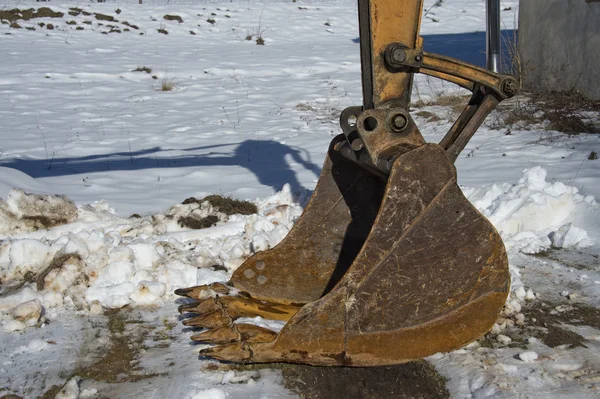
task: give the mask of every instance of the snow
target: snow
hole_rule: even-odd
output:
[[[532,362],[537,360],[538,359],[538,355],[536,352],[532,351],[527,351],[519,354],[519,358],[525,362]]]
[[[195,394],[192,396],[190,396],[190,399],[226,399],[227,395],[225,391],[215,388],[211,388],[213,389],[204,390]]]
[[[525,253],[536,253],[548,249],[552,245],[558,248],[585,248],[593,245],[593,241],[583,229],[572,225],[575,213],[598,212],[599,207],[593,196],[584,196],[578,193],[578,189],[560,182],[551,183],[546,181],[548,171],[539,166],[522,171],[522,178],[515,184],[494,184],[476,189],[464,188],[466,196],[495,226],[500,233],[507,248],[514,248]]]
[[[196,2],[122,1],[114,3],[43,4],[67,14],[70,6],[113,15],[118,4],[120,19],[140,28],[117,34],[82,15],[20,21],[36,31],[0,25],[4,58],[0,66],[0,266],[1,372],[11,380],[0,383],[0,391],[36,395],[54,384],[64,385],[57,398],[109,397],[260,398],[296,397],[282,385],[281,375],[271,370],[210,372],[202,368],[211,361],[197,359],[197,347],[190,346],[187,332],[177,322],[174,289],[226,280],[252,253],[274,247],[292,228],[317,181],[329,141],[338,133],[337,118],[341,109],[361,103],[357,18],[354,1],[268,2],[240,1],[218,3],[200,0]],[[526,397],[546,397],[556,391],[563,397],[595,397],[600,385],[600,331],[590,327],[577,327],[589,348],[551,348],[530,336],[526,350],[515,346],[510,330],[531,323],[522,310],[530,303],[553,300],[567,290],[563,300],[600,306],[600,205],[600,170],[588,154],[600,148],[598,135],[568,136],[539,128],[506,132],[485,123],[456,162],[458,177],[465,196],[497,227],[509,252],[512,284],[508,302],[490,334],[494,349],[475,343],[452,353],[434,355],[428,359],[447,379],[452,398],[510,397],[516,390]],[[160,375],[171,361],[173,374],[155,377],[151,388],[125,382],[119,388],[76,377],[65,379],[79,355],[78,350],[91,342],[107,346],[107,337],[94,335],[106,309],[128,308],[159,333],[174,336],[167,350],[148,339],[140,360],[143,367]],[[434,48],[448,55],[477,54],[468,47],[474,33],[485,30],[485,1],[455,0],[434,8],[435,0],[426,0],[422,31],[426,44],[450,41],[453,45]],[[214,193],[252,201],[259,207],[257,215],[223,215],[206,202],[181,204],[186,197],[201,198]],[[414,101],[465,92],[423,76],[416,76]],[[451,124],[447,119],[435,122],[414,116],[427,141],[439,142]],[[216,226],[195,231],[177,223],[181,217],[202,218],[211,215],[218,219]],[[519,1],[502,1],[504,30],[513,30]],[[255,317],[237,320],[279,331],[284,324]],[[559,248],[568,255],[565,261],[542,257],[546,250]],[[243,38],[264,28],[265,47]],[[164,78],[177,83],[171,93],[158,90]],[[41,5],[31,1],[5,2],[5,8]],[[162,19],[166,13],[182,16],[183,24]],[[56,24],[55,30],[42,29],[37,22]],[[152,67],[151,74],[132,71],[141,66]],[[442,114],[448,111],[434,105],[424,108]],[[214,12],[215,25],[205,21]],[[83,31],[65,23],[74,20]]]

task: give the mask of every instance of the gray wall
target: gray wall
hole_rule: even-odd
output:
[[[600,100],[600,0],[521,0],[519,15],[519,37],[518,44],[525,89],[535,92],[546,91],[562,91],[577,90],[589,98]]]

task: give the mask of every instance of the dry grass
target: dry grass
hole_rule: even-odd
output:
[[[521,95],[501,103],[489,127],[497,129],[522,129],[539,128],[541,124],[545,129],[573,135],[583,133],[600,133],[600,101],[594,101],[587,99],[578,92],[551,92],[537,94]]]
[[[175,79],[171,78],[163,78],[159,91],[168,92],[172,91],[179,86]]]
[[[453,121],[460,115],[465,108],[471,96],[469,95],[460,95],[457,94],[453,95],[441,95],[433,99],[427,101],[419,100],[411,104],[411,107],[416,109],[433,106],[444,107],[448,110],[448,115],[446,116],[448,120]],[[421,110],[416,114],[424,117],[429,118],[428,122],[434,122],[442,119],[439,115],[435,115],[429,111]]]
[[[416,116],[419,116],[427,119],[427,122],[436,122],[442,120],[437,114],[427,111],[423,110],[415,113]]]

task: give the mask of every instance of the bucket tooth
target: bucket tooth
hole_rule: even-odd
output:
[[[193,335],[190,339],[197,342],[202,342],[210,344],[218,345],[222,345],[240,341],[241,339],[240,335],[234,325],[230,326],[211,329],[206,330],[199,334]]]
[[[244,362],[249,361],[252,357],[252,351],[249,349],[247,344],[238,342],[226,345],[222,345],[204,349],[200,351],[200,355],[203,356],[213,358],[218,360],[227,361]]]
[[[179,314],[186,313],[190,313],[207,314],[215,312],[221,310],[222,308],[221,302],[215,298],[208,298],[198,302],[180,305],[178,308]]]
[[[231,325],[233,321],[231,317],[224,310],[220,310],[212,313],[201,315],[186,319],[182,323],[186,326],[194,327],[213,328],[217,328],[225,326]]]
[[[235,326],[241,337],[241,341],[251,343],[270,342],[274,340],[277,334],[273,331],[265,328],[250,324],[239,323],[235,325]]]
[[[271,330],[254,325],[248,324],[235,324],[231,326],[211,329],[191,337],[192,341],[203,342],[218,345],[230,344],[236,342],[252,342],[256,343],[261,342],[268,342],[273,341],[277,334]]]
[[[180,305],[178,308],[179,313],[196,313],[202,315],[224,310],[231,318],[236,319],[242,317],[254,317],[258,316],[273,320],[278,320],[287,321],[304,305],[298,304],[281,304],[273,302],[257,300],[250,298],[226,296],[209,298],[193,303]]]
[[[254,317],[259,316],[268,319],[286,321],[290,319],[303,305],[283,304],[267,301],[262,301],[249,298],[229,297],[221,297],[218,300],[231,317],[235,319],[242,317]]]
[[[177,289],[173,292],[177,295],[187,297],[193,299],[203,299],[218,295],[226,295],[230,293],[231,288],[224,284],[220,283],[213,283],[209,285],[203,285],[186,288]]]

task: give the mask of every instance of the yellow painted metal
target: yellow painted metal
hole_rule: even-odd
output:
[[[393,103],[388,106],[400,106],[407,108],[409,104],[413,78],[412,71],[400,72],[393,72],[389,71],[382,56],[390,43],[401,43],[410,48],[416,48],[421,42],[419,35],[423,5],[423,0],[370,0],[370,7],[371,47],[372,68],[373,76],[373,100],[375,108],[386,107],[386,103]]]

